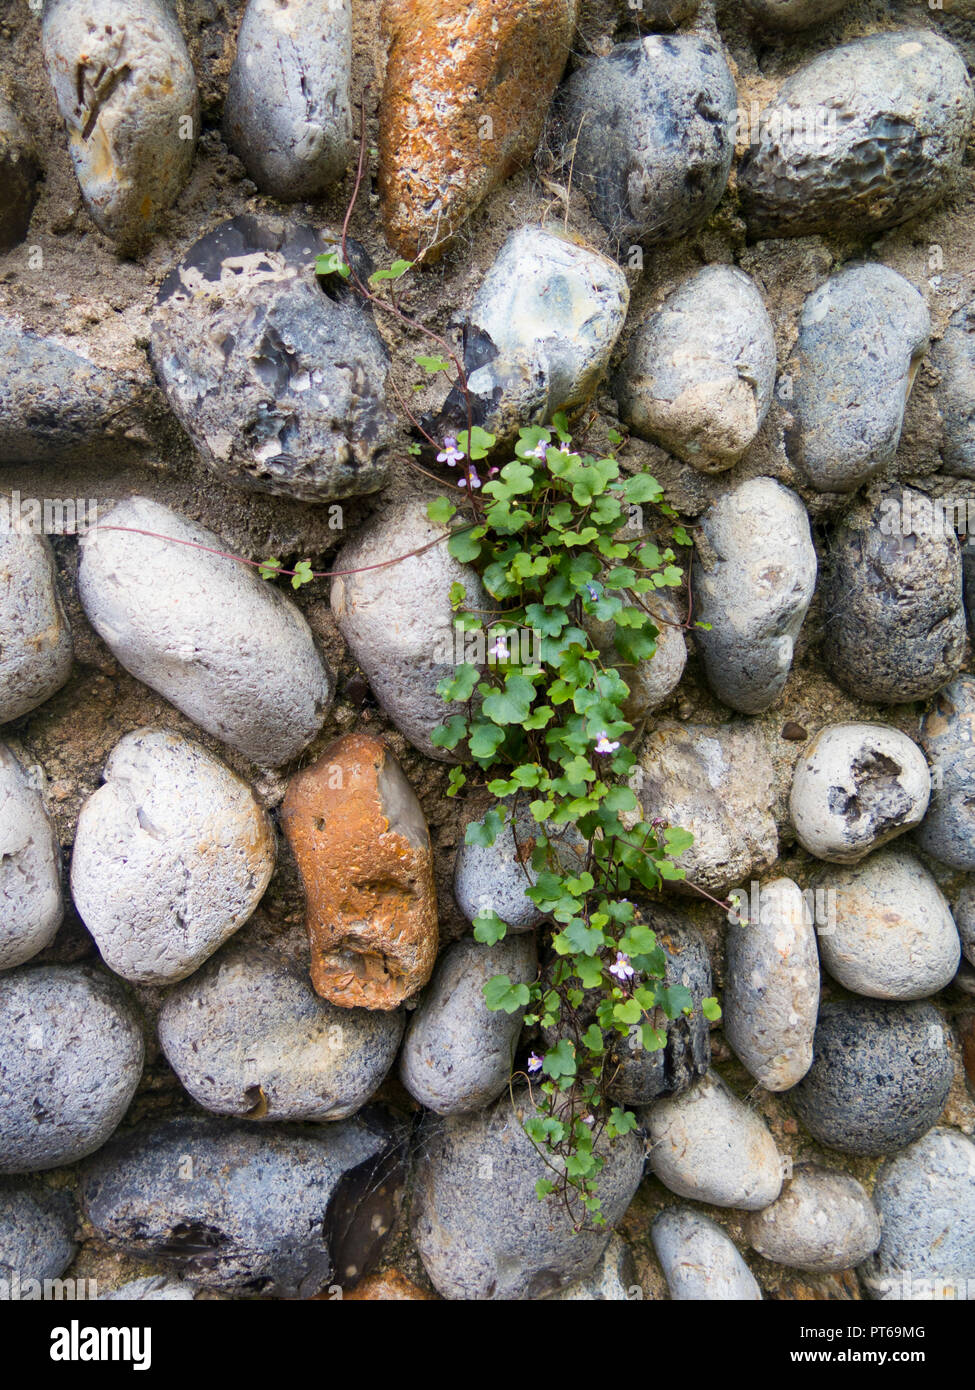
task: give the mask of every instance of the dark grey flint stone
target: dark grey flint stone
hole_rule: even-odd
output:
[[[734,151],[736,87],[719,40],[713,37],[652,35],[617,46],[608,56],[591,59],[566,83],[562,116],[566,143],[574,142],[573,181],[584,191],[598,220],[621,242],[627,238],[654,243],[679,237],[700,226],[715,209],[726,188]]]
[[[818,491],[840,493],[853,492],[893,460],[900,439],[905,407],[919,362],[928,346],[931,316],[919,293],[906,279],[884,265],[870,263],[845,270],[825,282],[807,298],[802,311],[796,353],[799,364],[792,410],[795,423],[786,435],[789,457]]]
[[[941,691],[937,699],[922,721],[920,740],[932,770],[932,789],[927,813],[914,835],[918,843],[932,857],[953,868],[969,871],[975,870],[975,709],[975,678],[963,674]]]
[[[345,171],[352,148],[352,126],[349,94],[352,54],[352,0],[249,0],[240,28],[235,59],[229,76],[223,128],[230,148],[241,157],[257,187],[278,198],[292,200],[318,196]]]
[[[2,192],[0,203],[0,251],[7,250],[15,246],[25,238],[38,194],[38,182],[43,174],[31,141],[16,111],[0,92],[0,188]]]
[[[968,478],[975,478],[975,299],[953,313],[941,339],[932,346],[930,361],[940,374],[940,380],[935,390],[935,400],[940,411],[944,432],[941,454],[944,470],[950,475]]]
[[[790,1093],[798,1118],[814,1138],[829,1148],[857,1155],[889,1154],[915,1141],[937,1122],[951,1086],[953,1068],[945,1027],[938,1012],[928,1003],[893,1004],[853,1000],[823,1004],[814,1041],[814,1061],[808,1073]]]
[[[576,1209],[570,1217],[557,1193],[540,1200],[534,1187],[549,1170],[523,1128],[522,1117],[532,1102],[524,1089],[511,1098],[506,1094],[489,1109],[474,1114],[430,1120],[425,1131],[415,1179],[412,1214],[413,1237],[431,1281],[444,1298],[456,1300],[532,1300],[570,1285],[591,1273],[602,1256],[613,1226],[622,1218],[638,1186],[643,1168],[643,1147],[632,1132],[597,1148],[607,1161],[598,1178],[605,1228],[585,1224],[580,1232],[574,1226],[585,1214]]]
[[[53,1190],[34,1180],[0,1179],[0,1300],[31,1296],[24,1286],[26,1281],[58,1278],[71,1261],[77,1248],[75,1237],[76,1219],[72,1201],[66,1193]],[[19,1279],[19,1294],[8,1287]]]
[[[963,59],[954,46],[930,30],[912,29],[871,35],[825,52],[790,77],[762,117],[758,143],[745,154],[738,179],[748,230],[758,237],[804,235],[837,230],[875,233],[898,224],[935,205],[948,190],[961,166],[975,102]]]
[[[105,1143],[122,1119],[141,1077],[144,1053],[141,1027],[118,982],[89,965],[50,966],[19,968],[0,977],[0,1173],[18,1173],[59,1167],[87,1156]]]
[[[135,406],[139,397],[138,389],[112,371],[97,366],[55,342],[23,330],[0,317],[0,463],[35,463],[64,462],[124,446],[124,431],[135,424]]]
[[[836,14],[849,4],[851,0],[744,0],[745,7],[753,17],[764,28],[794,31],[822,22]]]
[[[182,1278],[196,1286],[290,1298],[313,1295],[331,1280],[334,1267],[334,1242],[326,1228],[332,1206],[356,1186],[355,1176],[375,1171],[390,1148],[393,1132],[382,1122],[345,1121],[319,1127],[259,1126],[192,1115],[151,1122],[109,1144],[84,1170],[80,1189],[83,1209],[100,1237],[116,1250],[178,1269]]]
[[[339,250],[335,240],[311,227],[244,215],[225,222],[199,240],[165,278],[158,292],[150,348],[153,365],[170,405],[208,465],[226,483],[308,501],[322,501],[375,492],[386,483],[394,420],[384,396],[389,357],[370,312],[351,285],[335,273],[319,280],[314,269],[317,255]],[[372,268],[361,249],[351,243],[347,250],[358,275],[365,277]]]
[[[879,704],[897,704],[931,697],[955,675],[964,660],[965,639],[960,548],[953,533],[926,527],[914,528],[906,512],[917,504],[920,495],[906,488],[887,490],[873,507],[863,503],[845,516],[833,533],[821,585],[825,632],[823,647],[826,663],[839,684],[858,699]]]

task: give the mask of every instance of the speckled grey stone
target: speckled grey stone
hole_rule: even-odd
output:
[[[822,1005],[815,1038],[813,1066],[791,1094],[798,1118],[813,1137],[829,1148],[857,1155],[887,1154],[911,1144],[937,1122],[952,1080],[953,1068],[943,1021],[930,1003],[882,1003],[865,1000],[832,1001]]]
[[[581,625],[590,636],[606,662],[618,670],[629,691],[623,703],[623,717],[638,726],[649,714],[667,702],[679,686],[687,661],[687,647],[684,635],[682,617],[675,603],[662,590],[643,595],[643,604],[649,611],[657,631],[656,648],[652,656],[633,665],[624,660],[614,644],[616,625],[613,621],[602,622],[594,616],[583,613]]]
[[[820,871],[815,884],[834,896],[835,924],[820,933],[819,944],[823,965],[836,980],[856,993],[879,999],[908,1000],[929,997],[951,982],[960,961],[960,941],[947,901],[930,873],[917,858],[898,847],[883,848],[857,864]]]
[[[823,654],[829,670],[843,688],[860,700],[880,704],[894,704],[929,698],[954,676],[964,660],[965,634],[959,547],[954,535],[923,530],[904,535],[896,524],[897,515],[906,518],[905,500],[912,509],[917,494],[906,488],[887,489],[873,507],[865,503],[854,508],[832,532],[820,585],[824,622]]]
[[[678,1096],[661,1099],[639,1116],[647,1131],[650,1169],[668,1189],[683,1197],[723,1207],[759,1210],[775,1200],[782,1186],[782,1162],[771,1133],[759,1114],[737,1098],[713,1071]]]
[[[975,965],[975,881],[966,881],[956,901],[953,915],[960,937],[963,955],[970,964]]]
[[[72,1261],[77,1248],[75,1237],[76,1219],[72,1201],[67,1193],[53,1190],[34,1180],[2,1179],[0,1183],[0,1301],[31,1297],[33,1292],[25,1288],[27,1280],[56,1279]]]
[[[447,531],[427,520],[425,501],[412,501],[381,508],[339,552],[331,568],[337,571],[363,571],[333,578],[330,603],[341,633],[387,714],[413,745],[429,757],[452,761],[453,754],[430,743],[430,733],[465,706],[445,703],[435,690],[439,681],[455,673],[455,618],[448,595],[453,582],[465,586],[467,607],[487,609],[491,603],[474,569],[451,558],[444,540]]]
[[[18,114],[9,101],[0,92],[0,186],[4,191],[4,200],[0,212],[0,251],[11,249],[26,237],[38,192],[38,186],[42,173],[35,147]]]
[[[118,505],[82,540],[78,585],[88,619],[124,667],[210,733],[262,766],[277,766],[296,756],[320,730],[332,698],[332,680],[306,620],[291,599],[238,561],[197,548],[228,549],[220,537],[152,500],[136,497]],[[167,540],[108,528],[112,526],[152,531]]]
[[[882,1237],[879,1218],[864,1188],[849,1174],[808,1164],[797,1167],[774,1204],[746,1218],[745,1229],[748,1241],[759,1254],[776,1263],[811,1272],[828,1272],[849,1269],[859,1264],[875,1251]]]
[[[931,329],[930,316],[920,293],[902,276],[884,265],[869,263],[840,271],[807,297],[800,318],[792,414],[795,421],[785,437],[789,457],[817,490],[836,494],[854,491],[893,461],[900,438],[906,404],[920,360],[927,348]]]
[[[848,4],[851,0],[744,0],[745,7],[758,23],[770,29],[792,31],[818,24],[835,15]]]
[[[318,997],[311,988],[306,966],[269,947],[234,943],[168,995],[158,1018],[159,1041],[169,1063],[194,1100],[214,1113],[264,1120],[331,1121],[344,1119],[358,1111],[379,1087],[394,1061],[403,1031],[403,1012],[340,1008]]]
[[[200,119],[196,80],[187,48],[173,11],[164,0],[46,0],[41,31],[44,59],[68,137],[68,147],[86,206],[96,225],[129,254],[143,249],[163,213],[174,203],[190,174]]]
[[[618,1235],[612,1234],[601,1259],[592,1273],[584,1279],[548,1296],[548,1301],[628,1301],[641,1298],[643,1292],[637,1278],[635,1263],[631,1249]]]
[[[901,1301],[972,1300],[975,1296],[975,1143],[957,1130],[936,1128],[881,1167],[872,1197],[880,1216],[883,1235],[878,1251],[861,1271],[867,1289],[876,1299]]]
[[[795,767],[789,802],[790,816],[800,845],[819,859],[835,863],[856,863],[870,852],[920,823],[928,807],[931,781],[927,762],[920,748],[902,731],[887,725],[860,723],[831,724],[820,730],[805,747]]]
[[[150,1122],[107,1146],[83,1171],[80,1191],[83,1208],[99,1237],[115,1250],[174,1268],[193,1286],[290,1298],[313,1295],[331,1280],[334,1254],[325,1230],[331,1206],[341,1198],[343,1179],[375,1166],[389,1146],[388,1134],[357,1119],[323,1127],[259,1126],[195,1116]]]
[[[472,1115],[444,1117],[429,1121],[422,1141],[413,1197],[412,1233],[427,1273],[442,1297],[455,1300],[527,1300],[565,1288],[590,1275],[604,1253],[612,1227],[622,1218],[639,1184],[643,1165],[642,1147],[632,1132],[598,1148],[607,1161],[600,1174],[600,1195],[606,1227],[599,1229],[587,1224],[578,1232],[557,1193],[540,1200],[534,1188],[539,1178],[546,1176],[546,1165],[521,1125],[525,1107],[531,1104],[526,1090],[515,1092],[515,1106],[506,1094],[491,1108]]]
[[[795,643],[811,603],[816,584],[817,562],[805,506],[797,495],[771,478],[753,478],[721,495],[701,517],[693,570],[693,588],[699,620],[711,624],[711,631],[694,631],[711,688],[722,702],[745,714],[762,713],[781,695],[792,666]]]
[[[960,308],[952,315],[942,337],[932,345],[930,362],[941,378],[933,391],[944,430],[941,452],[944,471],[951,475],[966,478],[975,478],[975,299]]]
[[[15,719],[37,707],[63,686],[71,673],[73,654],[70,630],[58,595],[53,551],[45,535],[0,529],[0,724]]]
[[[53,941],[63,918],[59,844],[41,794],[31,783],[17,759],[6,745],[0,744],[0,929],[0,971],[22,964]]]
[[[689,1207],[678,1206],[665,1209],[658,1214],[650,1228],[653,1246],[667,1282],[671,1299],[677,1301],[762,1301],[760,1287],[731,1239],[716,1223]]]
[[[975,801],[972,796],[975,783],[975,678],[963,674],[944,689],[922,720],[920,740],[930,764],[932,789],[928,810],[915,835],[916,843],[934,858],[953,868],[969,871],[975,870]]]
[[[339,249],[333,237],[308,226],[244,214],[218,226],[195,243],[160,285],[151,329],[150,354],[167,399],[204,460],[221,480],[235,486],[317,502],[376,492],[387,483],[394,418],[384,399],[389,356],[369,310],[350,283],[335,273],[320,281],[315,272],[316,256]],[[372,268],[354,242],[346,251],[363,280]]]
[[[951,186],[959,172],[975,104],[964,61],[956,48],[931,30],[906,29],[864,37],[819,55],[788,79],[764,114],[759,142],[745,156],[738,178],[747,224],[753,237],[807,235],[843,227],[846,232],[880,232],[934,206]]]
[[[112,1291],[98,1295],[100,1301],[192,1301],[195,1297],[195,1291],[191,1285],[159,1275],[154,1275],[127,1283]]]
[[[586,195],[596,217],[618,241],[634,240],[655,243],[682,236],[700,226],[717,206],[726,187],[734,152],[734,116],[737,104],[736,87],[719,40],[711,36],[649,36],[616,46],[608,56],[592,58],[571,76],[565,86],[562,116],[566,143],[574,142],[573,181]]]
[[[249,0],[239,30],[235,59],[229,75],[224,114],[224,129],[228,144],[243,161],[252,179],[262,191],[287,201],[318,196],[345,171],[352,149],[352,121],[349,92],[352,56],[352,0]]]
[[[771,404],[776,374],[776,350],[773,327],[757,284],[735,266],[710,265],[684,280],[659,308],[640,323],[615,381],[621,416],[635,433],[655,442],[703,472],[718,472],[733,466],[757,436]]]
[[[90,966],[54,966],[25,967],[0,976],[0,1173],[19,1173],[63,1166],[91,1154],[107,1140],[122,1119],[141,1077],[144,1051],[141,1025],[117,982]]]
[[[758,914],[753,918],[749,893],[733,915],[726,932],[726,970],[723,1003],[723,1027],[726,1038],[749,1072],[769,1091],[785,1091],[795,1084],[811,1066],[820,991],[820,973],[813,911],[797,884],[786,877],[759,885]]]
[[[525,932],[534,927],[544,915],[526,894],[527,888],[534,886],[537,876],[532,867],[531,858],[539,836],[539,826],[529,810],[527,802],[523,797],[515,807],[512,820],[510,802],[506,804],[505,824],[490,847],[461,843],[455,862],[454,897],[463,914],[472,925],[480,912],[493,911],[505,922],[510,932]],[[560,865],[569,873],[582,870],[588,843],[573,825],[556,826],[546,823],[544,832]]]

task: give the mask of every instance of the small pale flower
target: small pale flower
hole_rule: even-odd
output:
[[[590,600],[595,602],[599,599],[600,593],[598,587],[592,584],[587,584],[586,587]]]
[[[533,1053],[528,1057],[527,1067],[528,1073],[538,1073],[541,1069],[543,1064],[543,1060],[537,1053]]]
[[[478,475],[475,468],[472,465],[469,470],[469,479],[471,490],[479,489],[482,485],[482,481]],[[465,488],[468,484],[468,476],[458,479],[458,487]]]
[[[510,656],[510,652],[508,647],[506,634],[503,633],[498,635],[495,641],[488,649],[488,654],[494,657],[498,660],[507,660]]]
[[[599,754],[607,755],[615,752],[620,746],[619,741],[613,741],[609,739],[606,732],[602,731],[599,735],[595,744],[595,752]]]
[[[540,441],[536,446],[534,450],[531,451],[532,455],[541,461],[546,463],[547,457],[547,452],[550,446],[548,442],[544,441]]]
[[[609,973],[613,975],[620,981],[625,981],[632,978],[635,972],[627,956],[623,953],[618,951],[615,963],[609,967]]]
[[[590,1127],[592,1127],[594,1123],[594,1117],[591,1115],[585,1115],[581,1117],[583,1123]]]
[[[443,442],[443,450],[437,456],[437,461],[453,467],[465,458],[465,453],[457,448],[457,438],[452,436],[445,436]]]

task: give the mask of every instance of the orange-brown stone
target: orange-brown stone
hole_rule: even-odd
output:
[[[530,159],[539,139],[550,102],[565,65],[576,20],[576,0],[385,0],[381,21],[389,57],[380,109],[379,150],[379,193],[387,242],[402,256],[415,260],[435,260],[458,228],[492,189]]]
[[[436,956],[438,936],[432,848],[422,809],[400,766],[379,738],[353,733],[334,742],[318,761],[292,778],[282,807],[281,822],[302,876],[306,896],[312,983],[317,993],[338,1006],[391,1010],[422,988],[431,975]]]
[[[384,1273],[369,1276],[358,1284],[355,1289],[344,1295],[344,1301],[427,1301],[435,1299],[433,1295],[423,1290],[394,1268]]]

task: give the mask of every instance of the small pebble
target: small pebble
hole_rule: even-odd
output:
[[[914,837],[922,849],[940,862],[956,869],[967,871],[975,870],[975,801],[972,790],[975,779],[975,678],[963,674],[942,690],[922,721],[920,740],[931,767],[932,790],[927,813]]]
[[[593,1272],[586,1278],[549,1296],[550,1301],[627,1301],[641,1298],[643,1290],[637,1279],[635,1264],[631,1249],[618,1235],[612,1234],[600,1261]]]
[[[720,1226],[692,1208],[679,1206],[665,1209],[655,1218],[651,1230],[653,1246],[666,1278],[671,1299],[675,1301],[762,1301],[760,1287],[734,1244]]]
[[[31,783],[21,765],[7,746],[0,742],[0,901],[4,906],[0,921],[0,971],[19,966],[53,942],[63,915],[60,846],[41,794]]]
[[[816,1273],[849,1269],[861,1263],[877,1249],[881,1238],[880,1220],[864,1188],[849,1174],[808,1164],[797,1167],[776,1202],[762,1211],[748,1216],[745,1225],[748,1241],[759,1254],[776,1263]]]
[[[0,529],[0,723],[6,723],[36,708],[63,686],[71,673],[73,657],[71,633],[58,595],[54,557],[49,540],[44,535]]]

